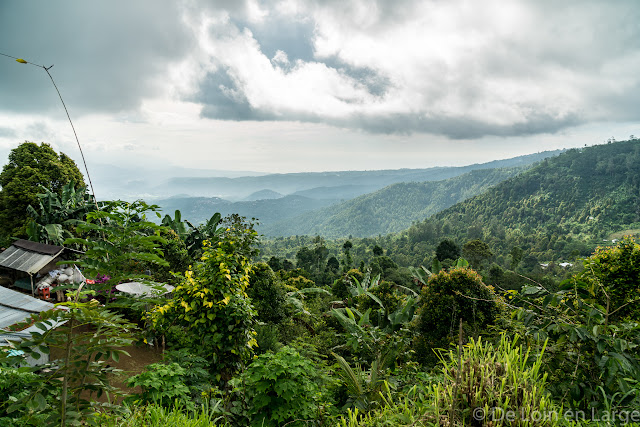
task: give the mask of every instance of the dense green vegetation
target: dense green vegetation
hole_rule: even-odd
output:
[[[452,239],[460,244],[472,239],[480,239],[488,244],[498,256],[498,264],[506,265],[508,253],[515,247],[521,248],[530,259],[525,261],[533,264],[533,257],[540,262],[570,260],[587,255],[611,233],[633,228],[640,219],[640,144],[636,141],[624,141],[616,143],[570,150],[558,156],[543,160],[539,165],[524,173],[501,183],[485,193],[454,206],[414,226],[397,236],[398,245],[393,254],[411,256],[415,244],[424,243],[433,247],[445,238]]]
[[[567,152],[489,190],[489,196],[477,196],[399,234],[376,238],[328,241],[318,236],[273,240],[270,253],[259,255],[260,241],[253,223],[240,216],[215,214],[198,227],[182,219],[179,211],[156,224],[148,220],[159,208],[142,202],[102,202],[99,210],[75,210],[63,220],[72,236],[65,241],[85,250],[76,262],[96,281],[67,287],[66,311],[47,311],[15,327],[37,326],[30,339],[12,345],[26,355],[51,352],[53,362],[37,367],[18,367],[25,362],[20,352],[0,352],[0,424],[11,426],[71,425],[286,426],[574,426],[619,425],[640,421],[640,312],[639,308],[640,245],[629,237],[575,261],[574,270],[541,269],[537,257],[561,258],[567,248],[546,245],[541,252],[525,243],[543,240],[555,219],[557,239],[585,241],[637,221],[624,213],[633,203],[624,191],[636,185],[635,165],[639,152],[633,142]],[[163,347],[163,360],[127,374],[128,393],[116,388],[114,375],[129,346],[150,343]],[[175,286],[173,293],[136,299],[116,291],[114,286],[126,279],[150,283],[167,281]],[[585,169],[598,170],[610,154],[627,160],[624,178],[608,171],[606,182],[588,178]],[[551,206],[577,192],[588,200],[571,199],[570,207]],[[500,208],[514,224],[493,217]],[[546,176],[564,164],[566,175]],[[508,240],[518,228],[522,240]],[[67,321],[56,328],[46,328],[58,320]],[[567,193],[557,181],[573,185]],[[432,235],[418,235],[433,226]],[[48,233],[35,233],[33,238],[45,238]],[[508,229],[500,241],[500,226]],[[546,221],[539,224],[528,213]]]
[[[639,228],[639,197],[640,145],[633,140],[568,151],[558,156],[546,159],[531,169],[498,184],[487,191],[414,224],[402,232],[366,238],[350,238],[354,247],[351,253],[356,265],[361,261],[368,262],[373,256],[371,251],[375,244],[385,249],[385,254],[400,266],[430,265],[438,245],[445,240],[450,240],[460,248],[468,241],[478,239],[487,244],[494,255],[487,260],[506,270],[518,269],[527,273],[542,273],[540,264],[552,263],[549,268],[554,270],[560,262],[572,262],[578,258],[587,256],[606,239],[611,240],[610,234]],[[273,256],[291,259],[301,247],[311,244],[312,238],[302,236],[264,240],[262,254],[267,258]],[[331,255],[338,255],[344,237],[326,243]]]
[[[0,175],[0,185],[2,189],[0,193],[0,222],[2,226],[0,237],[5,243],[15,237],[25,237],[28,220],[25,209],[30,205],[38,206],[38,195],[45,186],[52,194],[61,195],[64,185],[73,182],[75,188],[83,187],[84,183],[82,175],[71,158],[62,153],[58,155],[48,144],[43,143],[39,145],[31,142],[24,142],[10,153],[8,163],[4,166]]]

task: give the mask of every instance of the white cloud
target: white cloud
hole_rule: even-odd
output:
[[[277,64],[283,66],[288,66],[290,63],[287,54],[283,51],[281,50],[277,50],[271,61],[275,64]]]
[[[631,99],[629,92],[638,93],[640,80],[633,66],[637,64],[637,49],[620,46],[614,55],[600,41],[593,47],[594,32],[603,31],[601,17],[622,18],[616,8],[590,3],[581,9],[575,4],[563,7],[528,1],[508,2],[493,0],[480,3],[468,0],[441,2],[432,1],[376,2],[357,0],[338,2],[313,2],[288,0],[260,15],[260,25],[265,26],[283,17],[313,22],[313,59],[291,61],[285,50],[277,50],[271,61],[265,54],[259,38],[239,20],[208,20],[208,32],[200,31],[200,41],[211,61],[210,71],[227,73],[234,86],[219,85],[227,100],[238,105],[236,119],[257,118],[320,121],[342,126],[389,132],[432,132],[457,137],[478,137],[488,134],[503,135],[550,131],[592,120],[615,120],[615,106],[610,99],[619,96]],[[619,63],[630,64],[623,70],[589,59],[585,52],[593,49]],[[627,35],[615,31],[601,36],[619,44]],[[638,28],[627,30],[640,37]],[[376,91],[369,85],[372,80],[378,85]],[[606,102],[605,106],[593,107],[596,102]],[[255,20],[249,16],[246,21],[248,26]],[[216,118],[218,108],[209,115]],[[459,128],[468,122],[467,131]]]

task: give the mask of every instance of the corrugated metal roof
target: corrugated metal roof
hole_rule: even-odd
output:
[[[32,297],[0,286],[0,328],[5,328],[16,323],[23,321],[33,313],[37,313],[55,308],[54,304],[41,300]]]
[[[5,331],[0,328],[0,347],[8,345],[11,341],[18,341],[32,338],[31,332],[35,332],[42,333],[43,331],[38,328],[34,325],[20,331]],[[53,326],[46,328],[49,329],[55,328],[66,323],[68,321],[58,321],[53,323]]]
[[[65,250],[61,247],[54,247],[60,249],[52,255],[34,252],[12,245],[0,254],[0,266],[32,274],[37,273]]]
[[[31,252],[35,252],[48,255],[52,255],[54,256],[60,253],[65,247],[59,246],[46,244],[38,242],[30,241],[21,239],[17,239],[12,245],[17,247]]]

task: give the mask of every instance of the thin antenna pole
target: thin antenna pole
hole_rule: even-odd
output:
[[[89,183],[94,200],[95,205],[97,210],[99,210],[99,207],[97,203],[97,199],[88,168],[78,136],[67,108],[65,103],[59,90],[52,76],[48,71],[54,66],[45,67],[45,66],[29,62],[21,58],[14,57],[0,52],[0,55],[8,57],[14,59],[20,63],[33,65],[41,68],[45,70],[58,94],[71,126],[79,149]]]

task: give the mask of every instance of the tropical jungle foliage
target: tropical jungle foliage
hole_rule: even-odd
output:
[[[45,201],[85,200],[67,183],[64,197],[49,187],[35,198],[44,204],[29,209],[38,225],[59,224],[69,236],[65,241],[85,251],[75,261],[94,282],[65,288],[67,301],[14,327],[15,331],[32,326],[31,338],[11,343],[0,352],[0,424],[9,426],[74,425],[138,426],[147,425],[208,426],[577,426],[620,425],[640,422],[640,297],[640,245],[630,236],[590,252],[589,246],[616,229],[632,227],[637,218],[624,212],[637,203],[625,191],[635,188],[638,174],[632,174],[640,154],[633,141],[564,153],[504,182],[489,191],[395,235],[367,239],[300,237],[261,242],[252,219],[214,214],[202,225],[184,221],[179,211],[157,223],[149,220],[159,208],[142,202],[111,201],[65,213],[67,204]],[[133,372],[118,373],[118,366],[132,348],[152,346],[162,357]],[[175,289],[136,299],[117,291],[115,285],[135,279],[144,283],[169,282]],[[25,355],[51,360],[36,367],[27,366]],[[567,269],[546,261],[557,261],[571,257],[574,265]],[[45,242],[53,233],[40,232],[31,236]],[[614,155],[616,162],[610,169],[605,155]]]

